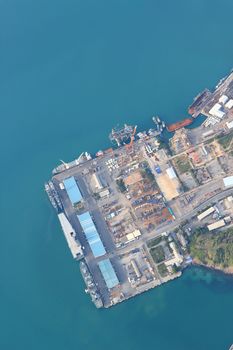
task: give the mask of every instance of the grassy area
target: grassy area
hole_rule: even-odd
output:
[[[173,161],[175,166],[178,170],[180,173],[181,174],[185,173],[190,172],[192,168],[191,165],[189,161],[186,157],[180,156],[182,157],[176,157]]]
[[[153,259],[156,264],[161,262],[164,261],[165,257],[165,254],[162,246],[160,245],[150,249],[150,253]]]
[[[155,246],[159,244],[163,239],[163,237],[161,236],[156,238],[155,238],[151,240],[147,243],[147,246],[150,248]]]
[[[166,277],[168,275],[168,271],[166,265],[163,263],[157,266],[157,268],[159,273],[161,277]]]
[[[191,256],[201,263],[218,268],[226,268],[233,267],[233,228],[230,228],[224,231],[220,231],[219,233],[211,233],[209,232],[203,233],[200,231],[197,232],[192,236],[190,244],[190,252]]]
[[[224,136],[219,137],[218,140],[219,144],[223,147],[224,150],[227,150],[229,148],[230,144],[233,139],[233,132],[230,133]]]

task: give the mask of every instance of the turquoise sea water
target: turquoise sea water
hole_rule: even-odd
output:
[[[151,349],[166,350],[170,349],[185,350],[226,350],[233,341],[233,279],[211,272],[195,268],[187,270],[181,278],[109,310],[96,310],[84,292],[84,285],[77,265],[72,259],[55,215],[43,191],[43,182],[49,178],[51,169],[58,163],[59,159],[71,160],[84,150],[92,152],[109,145],[107,136],[112,126],[122,122],[135,123],[142,127],[152,127],[151,116],[156,113],[167,121],[173,121],[186,116],[186,110],[193,97],[204,87],[211,87],[233,67],[233,24],[232,20],[233,4],[232,0],[176,0],[116,0],[65,0],[0,0],[0,103],[1,135],[0,139],[1,179],[0,211],[1,215],[0,238],[0,331],[0,350],[52,350],[84,349],[88,350],[119,349],[128,350]]]

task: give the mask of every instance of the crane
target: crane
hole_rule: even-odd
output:
[[[65,169],[69,169],[69,165],[65,162],[62,160],[59,161],[65,166]]]

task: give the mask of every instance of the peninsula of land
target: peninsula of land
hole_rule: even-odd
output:
[[[137,126],[125,125],[121,128],[114,128],[109,136],[114,145],[106,150],[99,150],[94,157],[86,152],[70,163],[64,162],[53,170],[52,179],[45,184],[45,189],[53,206],[56,211],[73,258],[79,261],[81,273],[86,284],[86,291],[90,296],[96,307],[109,307],[180,276],[185,268],[194,262],[229,273],[233,271],[233,72],[218,83],[213,92],[206,89],[196,97],[188,110],[190,116],[179,122],[167,126],[158,116],[153,116],[154,127],[147,131],[137,133]],[[185,128],[201,115],[206,117],[201,126],[191,129]],[[175,134],[168,141],[165,136],[164,129]]]

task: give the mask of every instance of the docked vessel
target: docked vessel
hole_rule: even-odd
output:
[[[153,116],[152,119],[156,126],[156,129],[158,134],[162,133],[163,129],[164,131],[165,126],[165,122],[161,120],[158,116]]]
[[[183,120],[169,125],[167,125],[167,129],[169,132],[173,132],[184,127],[189,125],[193,123],[193,118],[187,118]]]
[[[200,114],[203,104],[210,98],[212,94],[211,93],[208,89],[206,89],[200,93],[194,98],[193,103],[189,106],[188,111],[189,114],[192,115],[193,118],[195,118]]]
[[[63,210],[63,206],[61,202],[58,194],[56,190],[52,181],[47,182],[49,183],[45,183],[45,190],[53,207],[54,207],[57,212],[59,212]]]
[[[129,142],[130,139],[134,132],[135,126],[124,124],[124,126],[122,127],[116,126],[118,127],[113,128],[109,136],[111,142],[116,143],[118,147],[119,147],[124,144]]]
[[[92,157],[90,153],[86,152],[82,152],[78,158],[68,163],[67,163],[62,160],[60,160],[61,162],[61,164],[57,166],[57,167],[53,169],[52,173],[55,175],[62,172],[66,170],[74,167],[86,161],[88,161],[92,159]]]
[[[99,308],[103,307],[103,303],[102,301],[96,285],[86,264],[84,261],[81,261],[80,264],[80,270],[83,278],[87,287],[86,292],[90,294],[92,300],[96,307]]]

